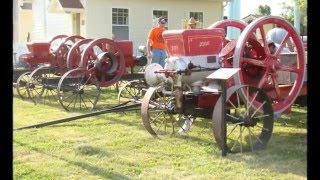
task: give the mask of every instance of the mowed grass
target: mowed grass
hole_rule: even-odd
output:
[[[306,141],[307,137],[307,107],[293,106],[292,112],[275,120],[273,135],[266,150],[235,154],[229,154],[225,157],[221,157],[221,152],[213,137],[211,130],[211,119],[197,118],[188,136],[175,136],[154,139],[144,128],[139,111],[110,113],[49,126],[45,127],[20,130],[13,130],[13,169],[14,179],[60,179],[167,179],[291,179],[307,179]],[[57,102],[37,104],[21,100],[15,93],[13,101],[13,123],[14,129],[35,124],[83,114],[85,112],[67,112]],[[98,103],[101,108],[116,104],[117,93],[111,89],[106,89]]]

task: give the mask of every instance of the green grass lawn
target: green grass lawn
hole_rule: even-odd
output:
[[[145,129],[141,120],[140,112],[110,113],[45,127],[13,131],[13,169],[14,179],[28,179],[32,180],[39,179],[123,179],[241,179],[307,179],[307,159],[306,155],[307,143],[307,107],[293,106],[292,112],[275,120],[273,134],[266,150],[234,154],[229,154],[225,157],[221,157],[221,152],[213,137],[211,130],[211,119],[198,118],[194,124],[188,136],[175,136],[164,138],[153,138]],[[23,101],[14,93],[13,106],[13,123],[14,129],[25,126],[83,114],[83,112],[67,112],[56,102],[35,105],[28,101]],[[102,107],[116,103],[117,92],[107,90],[97,104]]]

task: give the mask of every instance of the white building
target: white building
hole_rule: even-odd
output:
[[[31,40],[46,40],[56,35],[62,34],[71,35],[80,35],[86,38],[96,39],[97,38],[110,38],[114,35],[116,40],[129,40],[133,41],[135,54],[139,45],[145,45],[149,30],[154,26],[156,17],[163,16],[168,19],[167,29],[181,29],[183,20],[193,17],[200,22],[198,28],[205,28],[217,21],[223,19],[223,7],[226,3],[222,0],[164,0],[160,1],[152,0],[120,0],[116,1],[112,0],[23,0],[23,3],[32,3],[32,29],[30,35]],[[20,23],[19,29],[24,30]],[[19,39],[19,43],[25,40]]]

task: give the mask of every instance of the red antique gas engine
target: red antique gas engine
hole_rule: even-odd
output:
[[[304,87],[305,70],[304,49],[299,36],[292,25],[282,18],[270,16],[258,18],[249,25],[240,21],[226,20],[220,21],[205,29],[173,30],[168,30],[163,33],[163,37],[166,43],[169,54],[164,68],[157,64],[151,64],[146,67],[145,74],[145,79],[150,87],[143,98],[141,109],[143,124],[150,134],[155,136],[174,133],[187,133],[196,117],[212,118],[212,124],[213,134],[220,147],[235,152],[265,148],[272,134],[274,118],[289,110],[294,101]],[[265,36],[270,25],[281,25],[288,33],[274,54],[268,49],[268,41]],[[225,102],[221,101],[222,85],[220,80],[208,77],[223,68],[234,68],[240,70],[225,82],[226,92]],[[239,28],[242,34],[236,39],[227,39],[224,29],[229,27]],[[287,41],[291,41],[295,48],[294,52],[286,53],[282,52]],[[226,132],[221,128],[226,121]],[[220,113],[225,110],[225,115]]]

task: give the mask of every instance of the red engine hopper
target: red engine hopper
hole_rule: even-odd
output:
[[[38,65],[36,64],[43,63],[49,63],[50,61],[50,43],[48,42],[35,42],[31,43],[28,43],[27,46],[29,53],[26,54],[21,56],[21,59],[26,63],[31,66]]]
[[[213,29],[196,29],[176,30],[164,31],[163,36],[164,40],[167,45],[167,48],[170,56],[195,56],[200,55],[219,54],[220,49],[221,51],[222,44],[225,38],[225,33],[224,29],[220,28],[215,28]]]

